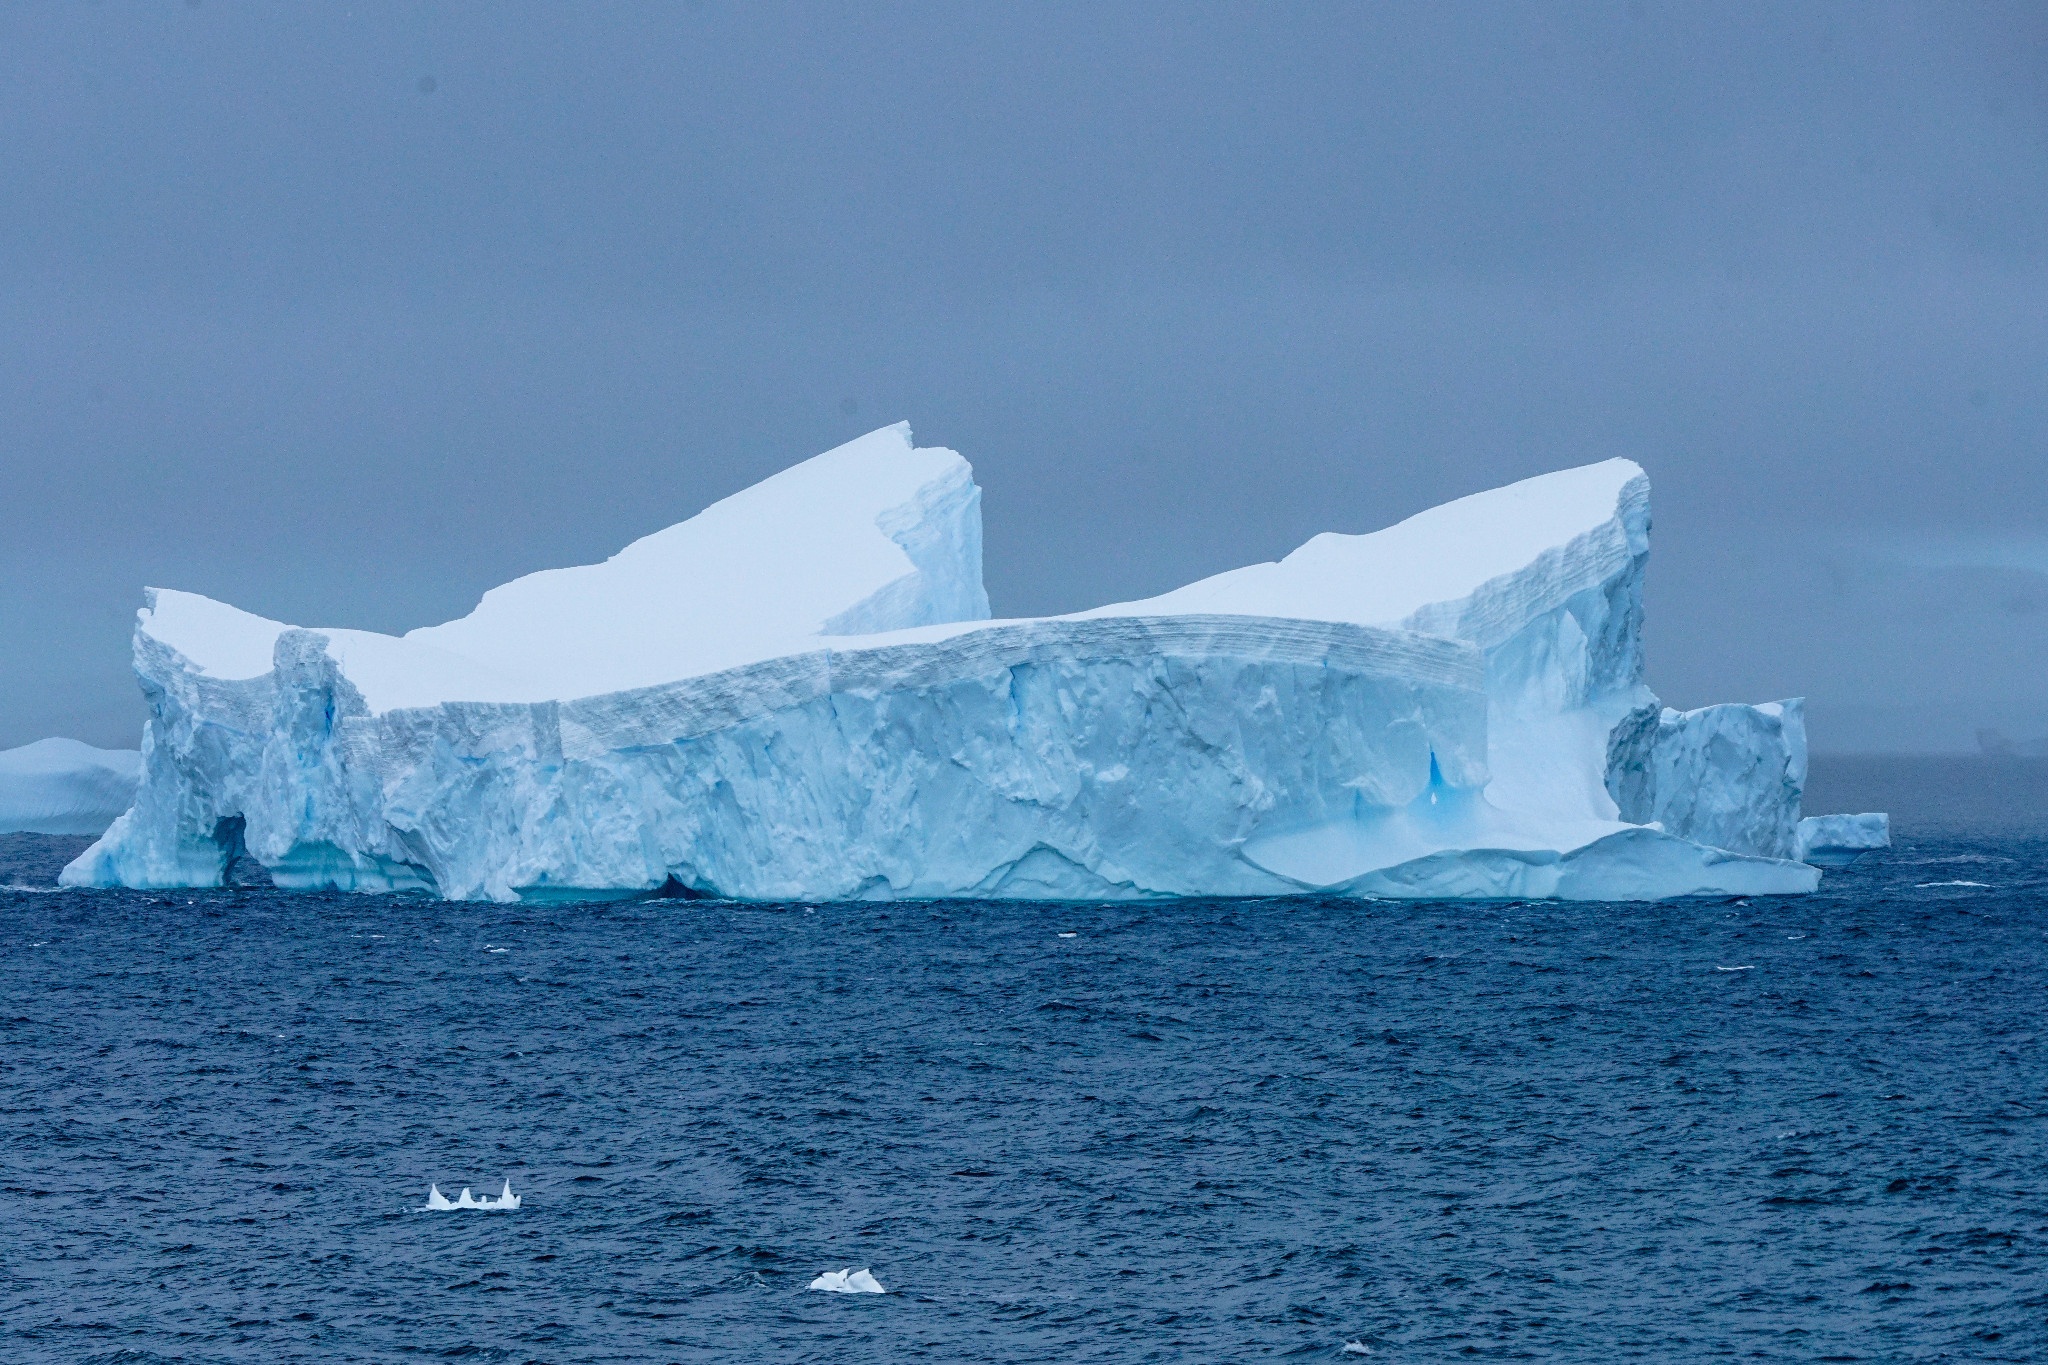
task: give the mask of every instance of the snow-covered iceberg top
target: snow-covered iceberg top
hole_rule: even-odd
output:
[[[604,563],[534,573],[489,591],[469,616],[395,637],[352,629],[318,628],[329,653],[372,714],[456,702],[534,702],[613,693],[696,677],[799,651],[823,636],[988,616],[981,576],[979,492],[967,462],[951,450],[913,447],[908,424],[897,424],[813,458],[713,505],[689,520],[637,540]],[[296,629],[190,593],[157,589],[139,616],[138,634],[173,651],[191,672],[209,679],[248,681],[271,673],[280,638]]]
[[[916,447],[899,424],[805,462],[591,566],[533,574],[494,590],[464,619],[398,636],[273,623],[191,594],[153,591],[137,625],[136,667],[152,709],[136,806],[64,874],[68,885],[204,884],[245,851],[282,884],[527,900],[655,893],[805,899],[959,896],[1102,898],[1318,891],[1377,896],[1633,898],[1810,890],[1818,874],[1794,859],[1805,748],[1798,703],[1663,713],[1641,677],[1641,583],[1650,527],[1648,481],[1634,463],[1614,459],[1463,498],[1369,535],[1320,535],[1279,562],[1248,566],[1157,597],[1054,618],[990,621],[981,576],[980,493],[957,453]]]
[[[139,751],[100,749],[69,738],[50,738],[0,752],[0,834],[21,832],[62,835],[99,835],[134,802],[143,763]]]

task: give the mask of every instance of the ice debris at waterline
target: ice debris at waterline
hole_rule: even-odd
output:
[[[836,1292],[871,1293],[885,1293],[884,1289],[867,1269],[854,1270],[849,1269],[835,1272],[826,1272],[809,1283],[808,1289]]]
[[[0,834],[100,835],[134,803],[143,762],[137,750],[103,750],[69,738],[50,738],[0,752]]]
[[[980,491],[954,451],[916,447],[898,424],[801,463],[595,565],[537,573],[489,591],[468,617],[401,636],[281,625],[189,593],[149,589],[135,635],[135,665],[151,710],[136,804],[62,874],[66,885],[151,887],[214,885],[236,855],[257,859],[280,885],[517,901],[665,894],[764,900],[933,897],[1107,899],[1316,892],[1370,897],[1627,899],[1810,891],[1820,873],[1796,859],[1807,746],[1800,702],[1666,711],[1642,680],[1641,597],[1650,523],[1648,478],[1626,459],[1566,470],[1461,499],[1369,535],[1320,534],[1282,560],[1227,572],[1158,597],[1054,618],[990,621],[982,578]]]
[[[521,1205],[520,1197],[512,1192],[507,1178],[499,1197],[494,1199],[487,1196],[481,1199],[475,1198],[467,1186],[462,1189],[458,1199],[451,1201],[439,1191],[437,1184],[431,1185],[425,1209],[432,1211],[467,1209],[494,1210],[517,1210]]]

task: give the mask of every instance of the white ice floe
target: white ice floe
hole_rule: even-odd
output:
[[[517,1210],[521,1205],[521,1198],[511,1191],[508,1178],[504,1183],[500,1196],[493,1198],[487,1196],[481,1199],[474,1197],[468,1187],[463,1188],[458,1199],[451,1201],[439,1191],[437,1185],[431,1185],[425,1209],[435,1211],[466,1209],[489,1210]]]
[[[867,1269],[849,1269],[824,1273],[809,1283],[808,1289],[836,1292],[863,1293],[884,1293],[884,1289]]]
[[[1371,1354],[1371,1348],[1360,1341],[1352,1341],[1345,1344],[1341,1349],[1341,1353],[1346,1354],[1362,1355]]]
[[[1985,889],[1989,889],[1990,884],[1968,880],[1955,880],[1949,881],[1916,884],[1916,889],[1926,889],[1952,887],[1963,887]]]
[[[1755,969],[1753,963],[1748,965],[1726,966],[1716,966],[1715,970],[1723,972],[1735,972],[1753,970]]]
[[[1640,620],[1650,518],[1648,477],[1629,460],[1609,460],[1458,499],[1368,535],[1320,534],[1279,561],[1231,570],[1158,597],[1052,618],[991,621],[982,578],[980,491],[956,452],[918,447],[898,424],[794,466],[596,564],[541,572],[491,590],[467,617],[399,636],[273,622],[190,593],[148,589],[135,634],[135,667],[151,706],[135,806],[62,874],[65,885],[157,887],[216,884],[237,852],[263,863],[278,886],[540,901],[687,892],[747,901],[981,897],[1072,900],[1318,893],[1380,898],[1621,900],[1810,892],[1820,873],[1795,859],[1807,749],[1798,701],[1667,712],[1644,682]]]

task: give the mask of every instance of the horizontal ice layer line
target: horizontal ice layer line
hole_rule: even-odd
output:
[[[893,635],[842,638],[840,648],[824,648],[658,687],[551,704],[564,758],[587,758],[615,749],[668,743],[712,733],[832,694],[906,692],[999,675],[1021,665],[1171,658],[1227,657],[1252,662],[1305,665],[1462,693],[1481,706],[1482,659],[1470,646],[1426,636],[1328,622],[1230,616],[1183,616],[1095,620],[1045,619],[996,623],[940,641],[895,643]],[[476,752],[490,752],[500,741],[489,731],[488,707],[455,706],[473,718]],[[438,719],[397,711],[384,720],[384,731],[394,742],[423,722],[432,728]]]

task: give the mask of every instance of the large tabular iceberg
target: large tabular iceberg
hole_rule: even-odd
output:
[[[1806,745],[1798,702],[1663,712],[1641,679],[1641,587],[1649,527],[1648,480],[1623,459],[1565,471],[1443,505],[1370,536],[1320,535],[1282,560],[1222,574],[1159,597],[1056,618],[991,621],[981,581],[980,491],[957,453],[915,447],[901,424],[820,455],[591,566],[538,573],[490,591],[467,618],[399,636],[282,625],[191,594],[152,589],[135,634],[136,669],[151,709],[136,805],[63,874],[67,885],[183,886],[216,883],[236,854],[257,858],[279,884],[515,900],[663,893],[770,899],[953,897],[1120,898],[1320,892],[1391,897],[1623,899],[1810,891],[1820,874],[1796,859]]]
[[[69,738],[50,738],[0,752],[0,834],[23,832],[59,835],[99,835],[134,802],[141,771],[141,755],[133,750],[103,750]]]

